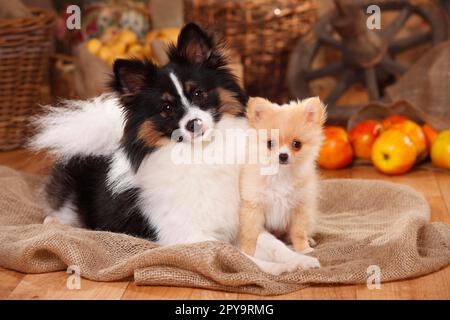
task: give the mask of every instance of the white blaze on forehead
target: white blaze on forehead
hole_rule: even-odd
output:
[[[186,126],[189,121],[195,119],[201,120],[201,127],[202,137],[205,138],[209,136],[211,130],[214,126],[214,122],[212,114],[208,111],[202,110],[197,106],[189,102],[184,93],[182,85],[180,81],[174,72],[170,72],[169,75],[173,83],[180,98],[182,104],[185,110],[185,114],[179,122],[179,127],[183,135],[190,140],[192,133],[186,130]]]
[[[171,71],[169,75],[176,89],[178,94],[180,97],[182,104],[185,108],[189,108],[190,107],[190,103],[189,102],[184,94],[183,89],[181,83],[176,75],[172,72]]]

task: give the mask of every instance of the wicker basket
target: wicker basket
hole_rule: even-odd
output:
[[[263,96],[280,102],[288,99],[288,92],[286,84],[286,69],[289,55],[298,40],[311,29],[316,19],[316,5],[315,0],[184,0],[185,22],[194,21],[220,34],[226,41],[229,47],[240,54],[244,70],[244,80],[245,86],[250,95]]]
[[[52,45],[54,15],[49,11],[41,9],[32,9],[33,17],[25,19],[0,19],[0,150],[5,150],[17,148],[24,142],[28,131],[28,122],[31,116],[39,110],[38,104],[43,90],[43,86],[48,79],[49,62]]]

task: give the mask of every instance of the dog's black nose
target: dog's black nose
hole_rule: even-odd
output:
[[[192,133],[197,132],[201,129],[202,124],[202,120],[197,118],[191,120],[189,120],[186,125],[186,129]]]
[[[279,156],[280,163],[287,163],[287,161],[289,157],[287,153],[280,153]]]

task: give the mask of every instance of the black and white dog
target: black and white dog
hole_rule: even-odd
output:
[[[114,92],[88,101],[69,101],[57,108],[50,108],[50,112],[37,120],[39,131],[30,143],[33,148],[51,150],[58,158],[46,189],[49,211],[45,222],[55,222],[93,229],[124,233],[152,240],[162,245],[167,245],[214,240],[235,243],[239,221],[239,163],[180,163],[174,160],[174,155],[190,152],[196,142],[202,145],[201,152],[216,151],[227,153],[233,147],[210,137],[213,131],[225,132],[231,129],[246,129],[245,106],[248,98],[229,69],[222,45],[198,26],[191,23],[182,28],[177,44],[169,49],[170,62],[161,68],[149,61],[116,60],[111,86]],[[262,270],[275,274],[300,268],[319,267],[317,259],[296,253],[269,234],[262,234],[259,240],[257,253],[253,259]]]

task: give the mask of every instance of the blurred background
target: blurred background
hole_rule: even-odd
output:
[[[356,159],[373,163],[372,149],[376,139],[392,125],[409,137],[416,149],[415,163],[421,163],[430,158],[432,146],[437,135],[450,129],[450,43],[448,39],[450,1],[446,0],[216,0],[60,0],[0,0],[0,150],[20,149],[31,132],[29,124],[31,117],[42,111],[40,105],[54,103],[62,99],[84,99],[96,96],[108,90],[106,85],[114,59],[131,57],[148,58],[161,65],[168,61],[164,51],[168,43],[176,41],[179,30],[185,22],[194,21],[208,28],[227,41],[233,70],[250,95],[266,97],[280,103],[293,99],[318,95],[329,106],[326,137],[332,144],[322,152],[322,167],[330,169],[345,167]],[[444,137],[433,161],[439,167],[450,167],[450,137]],[[335,160],[345,153],[345,160]],[[408,147],[395,145],[397,150]]]

